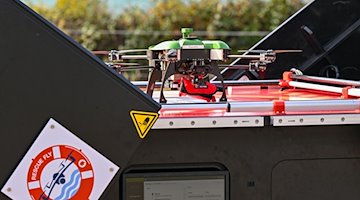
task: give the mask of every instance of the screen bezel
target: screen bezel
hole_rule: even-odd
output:
[[[229,200],[230,192],[230,185],[229,187],[230,181],[229,172],[226,170],[223,170],[219,171],[175,171],[167,172],[169,171],[159,172],[144,172],[126,173],[122,175],[122,182],[121,186],[122,190],[120,195],[122,200],[127,200],[126,197],[126,180],[129,178],[141,178],[172,177],[187,177],[191,176],[195,177],[218,176],[223,176],[224,178],[224,192],[225,200]],[[195,180],[197,179],[192,179]]]

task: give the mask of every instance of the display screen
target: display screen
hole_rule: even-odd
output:
[[[210,50],[206,49],[180,49],[178,55],[179,53],[179,60],[206,60],[210,59]]]
[[[211,172],[216,174],[197,174],[190,175],[189,173],[155,174],[130,174],[125,176],[124,181],[124,200],[226,200],[227,192],[227,173]]]

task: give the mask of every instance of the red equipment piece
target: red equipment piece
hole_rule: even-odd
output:
[[[284,114],[285,112],[285,102],[282,100],[273,100],[273,110],[275,114]]]
[[[181,85],[180,96],[183,96],[183,94],[196,95],[196,96],[209,102],[211,101],[214,102],[216,101],[215,97],[213,96],[218,90],[217,86],[209,82],[204,80],[203,77],[198,77],[198,81],[194,82],[194,80],[191,80],[184,77],[182,77],[181,80]]]

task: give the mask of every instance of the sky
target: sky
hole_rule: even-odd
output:
[[[148,0],[104,0],[108,2],[108,7],[110,10],[118,13],[119,12],[125,8],[129,6],[134,5],[145,6],[145,7],[149,6],[150,1]],[[56,1],[57,0],[21,0],[26,3],[30,2],[36,4],[41,2],[42,3],[49,6],[53,5]]]

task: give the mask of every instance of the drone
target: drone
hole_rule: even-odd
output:
[[[156,81],[161,81],[160,94],[159,103],[167,103],[163,90],[166,82],[172,76],[175,83],[180,83],[180,95],[190,95],[199,97],[209,102],[216,102],[214,95],[218,92],[223,92],[219,101],[227,101],[224,79],[219,68],[224,67],[249,70],[252,71],[265,71],[267,65],[275,61],[277,53],[298,52],[302,50],[263,50],[245,51],[248,53],[254,53],[254,55],[245,54],[231,55],[231,48],[225,42],[218,40],[202,40],[190,34],[194,33],[192,28],[181,28],[182,37],[177,40],[165,41],[145,49],[122,50],[100,51],[93,51],[94,54],[108,54],[108,66],[120,72],[139,69],[149,69],[149,75],[146,93],[152,97]],[[249,65],[220,65],[232,59],[244,59],[249,60]],[[126,63],[125,60],[148,60],[148,66],[142,66],[136,63]],[[221,83],[221,88],[210,82],[209,75],[214,75]],[[147,54],[139,55],[133,53],[144,52]],[[238,53],[245,53],[239,50]]]

